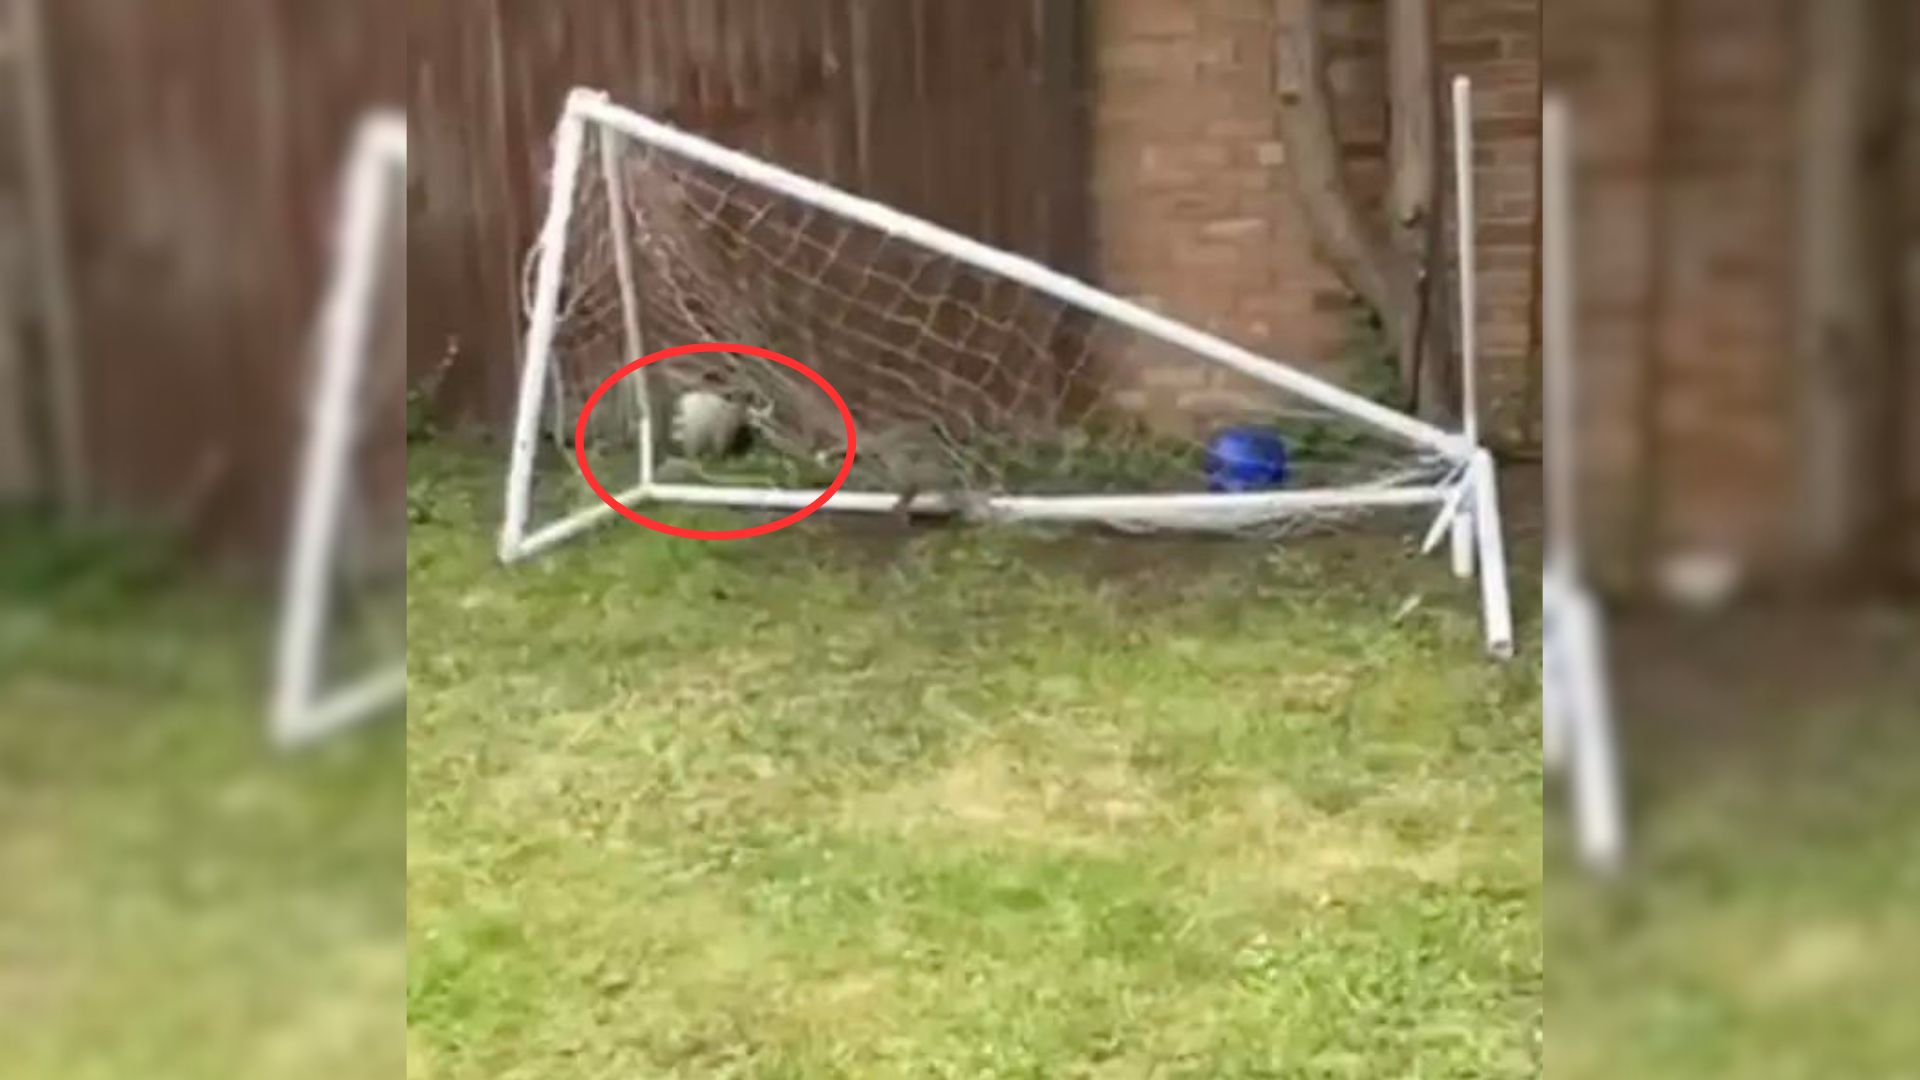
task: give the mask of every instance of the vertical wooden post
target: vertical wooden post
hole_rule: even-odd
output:
[[[1437,160],[1434,138],[1436,123],[1432,0],[1389,0],[1387,30],[1389,110],[1391,119],[1389,149],[1391,177],[1391,207],[1402,248],[1418,258],[1421,225],[1432,210]]]
[[[505,207],[507,220],[495,226],[500,229],[505,276],[505,317],[508,340],[522,342],[525,335],[525,285],[521,252],[525,240],[517,188],[512,177],[523,160],[514,151],[509,121],[503,0],[487,0],[488,70],[493,146],[499,166],[495,173],[500,182],[500,206]],[[488,396],[493,399],[499,391],[497,379],[489,381]],[[516,368],[512,364],[495,369],[510,373]],[[500,411],[490,403],[489,415]],[[524,363],[524,354],[513,358]],[[506,400],[513,400],[509,391]]]
[[[1092,120],[1088,95],[1090,41],[1096,32],[1099,4],[1080,0],[1033,0],[1047,122],[1043,129],[1046,143],[1041,149],[1050,165],[1045,203],[1047,256],[1050,264],[1087,279],[1094,277],[1091,247],[1093,201],[1084,196],[1092,180]]]
[[[44,495],[43,469],[33,436],[32,411],[34,396],[29,389],[25,364],[17,334],[20,324],[13,302],[15,289],[24,282],[24,254],[18,242],[20,209],[6,196],[0,193],[0,506],[15,500],[35,500]]]
[[[1438,253],[1443,221],[1433,206],[1439,168],[1438,107],[1433,0],[1387,0],[1387,32],[1390,186],[1388,203],[1393,248],[1409,270],[1407,278],[1414,292],[1403,300],[1409,307],[1410,328],[1398,344],[1401,382],[1429,416],[1454,409],[1456,385],[1450,363],[1454,337],[1445,305],[1440,301]]]
[[[1662,0],[1653,4],[1650,63],[1654,91],[1648,95],[1650,136],[1649,167],[1652,182],[1645,206],[1646,281],[1642,352],[1633,405],[1634,461],[1630,539],[1633,584],[1642,589],[1650,583],[1668,540],[1666,479],[1660,469],[1666,458],[1667,436],[1661,413],[1670,323],[1675,317],[1671,248],[1676,208],[1675,182],[1681,127],[1677,94],[1681,27],[1677,4]]]
[[[1281,30],[1276,41],[1275,70],[1279,126],[1297,196],[1320,249],[1350,290],[1378,309],[1394,341],[1404,340],[1412,320],[1403,300],[1412,290],[1394,274],[1398,267],[1371,220],[1360,215],[1346,179],[1328,90],[1324,82],[1320,41],[1322,16],[1320,0],[1307,0],[1289,25]]]
[[[54,466],[62,503],[68,513],[78,513],[87,504],[89,468],[84,431],[84,409],[80,351],[65,238],[66,218],[50,79],[46,63],[47,37],[41,0],[15,0],[14,18],[29,202],[26,213],[32,228],[39,302],[51,376]]]
[[[869,195],[873,192],[875,180],[873,157],[875,95],[872,15],[872,0],[853,0],[850,59],[854,100],[855,129],[854,133],[857,189]]]
[[[1422,266],[1435,243],[1438,215],[1431,213],[1406,232],[1416,238],[1411,253],[1397,241],[1401,228],[1382,229],[1378,219],[1359,210],[1346,176],[1321,56],[1322,1],[1306,0],[1288,15],[1278,37],[1275,59],[1278,128],[1286,148],[1295,191],[1320,250],[1345,284],[1378,312],[1403,363],[1403,385],[1423,418],[1447,426],[1459,392],[1448,372],[1451,344],[1444,304],[1422,303]],[[1395,8],[1394,19],[1407,21],[1396,52],[1411,73],[1395,72],[1396,87],[1403,74],[1409,94],[1423,63],[1407,59],[1413,50],[1427,53],[1424,65],[1429,80],[1415,116],[1426,115],[1424,139],[1431,148],[1437,113],[1437,88],[1431,82],[1431,26],[1410,9]],[[1395,176],[1394,198],[1420,194],[1419,169],[1409,166],[1404,176]],[[1412,154],[1423,136],[1418,118],[1403,132],[1396,116],[1395,129],[1408,140],[1401,153]],[[1429,202],[1439,160],[1429,151],[1426,186]],[[1412,357],[1425,355],[1416,380]]]
[[[1886,31],[1882,0],[1822,0],[1804,7],[1804,79],[1800,109],[1797,334],[1799,424],[1794,454],[1800,466],[1799,553],[1810,568],[1823,572],[1863,569],[1888,570],[1885,521],[1898,501],[1897,416],[1891,401],[1893,269],[1882,214],[1895,188],[1886,182],[1892,156],[1877,153],[1891,137],[1893,85],[1881,35]]]

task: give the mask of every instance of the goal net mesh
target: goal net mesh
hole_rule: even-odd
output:
[[[1235,474],[1252,490],[1352,489],[1434,485],[1453,468],[1444,457],[1107,315],[1088,310],[975,261],[590,121],[566,221],[562,284],[545,389],[549,438],[531,498],[536,523],[593,501],[572,463],[575,426],[586,396],[635,354],[703,341],[770,348],[812,367],[844,397],[857,428],[858,447],[846,490],[894,493],[908,484],[974,497],[1180,494],[1219,490],[1219,469],[1209,469],[1209,443],[1224,430],[1250,426],[1279,435],[1288,457],[1284,477],[1257,463]],[[597,478],[616,493],[639,478],[639,412],[651,401],[658,482],[737,488],[822,488],[838,471],[845,442],[842,420],[824,393],[796,372],[750,357],[716,352],[673,358],[627,380],[597,406],[587,425],[588,456]],[[736,456],[692,460],[679,453],[670,421],[679,394],[717,386],[755,405],[754,448]],[[1340,520],[1343,512],[1209,514],[1200,506],[1179,525],[1269,532]],[[1142,529],[1166,524],[1117,513],[1104,519],[1115,527]],[[535,292],[536,250],[526,282],[529,305]]]

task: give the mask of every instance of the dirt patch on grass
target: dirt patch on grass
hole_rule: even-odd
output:
[[[1213,853],[1227,878],[1245,888],[1279,891],[1316,900],[1327,900],[1359,891],[1372,879],[1388,876],[1397,881],[1445,882],[1458,876],[1463,858],[1453,845],[1419,846],[1407,843],[1380,825],[1320,811],[1289,789],[1276,785],[1259,785],[1207,816],[1195,837],[1194,851]]]
[[[1611,628],[1623,732],[1634,761],[1659,763],[1659,772],[1683,775],[1708,757],[1723,760],[1729,751],[1755,759],[1802,745],[1807,735],[1876,737],[1920,714],[1920,611],[1767,607],[1708,618],[1688,618],[1648,611],[1622,612]]]
[[[887,827],[911,831],[925,829],[975,835],[1047,847],[1090,848],[1110,845],[1135,826],[1152,821],[1159,812],[1158,796],[1149,782],[1117,758],[1076,767],[1025,760],[1006,747],[988,746],[969,754],[932,776],[854,802],[846,816],[856,824],[884,823]]]

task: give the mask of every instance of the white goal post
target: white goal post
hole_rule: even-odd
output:
[[[937,424],[975,512],[994,521],[1097,522],[1125,529],[1252,530],[1400,508],[1437,511],[1426,550],[1452,535],[1461,573],[1479,572],[1488,648],[1510,657],[1513,632],[1493,456],[1480,444],[1471,404],[1464,432],[1449,431],[1033,261],[619,107],[605,93],[579,88],[569,96],[555,136],[548,209],[538,238],[499,552],[502,562],[520,561],[617,517],[614,509],[586,492],[569,447],[582,392],[652,350],[717,341],[779,350],[814,368],[845,393],[861,439],[852,479],[824,508],[877,513],[900,505],[883,456],[863,475],[870,435],[913,420]],[[636,373],[619,409],[598,409],[590,439],[620,444],[620,479],[607,485],[623,505],[700,505],[795,511],[816,501],[824,485],[669,475],[661,453],[661,400],[689,383],[675,361]],[[1296,482],[1258,490],[1195,488],[1199,430],[1252,416],[1282,420],[1302,460]],[[805,395],[761,380],[783,435],[807,435]],[[1471,252],[1471,134],[1465,81],[1455,89],[1463,151],[1462,219]],[[715,362],[706,371],[746,382],[752,364]],[[953,507],[937,492],[914,504]],[[558,506],[544,504],[554,487],[567,495]],[[563,449],[542,446],[545,424]]]
[[[1551,93],[1544,99],[1542,115],[1543,295],[1548,481],[1548,533],[1543,588],[1543,741],[1548,767],[1570,773],[1574,826],[1581,860],[1598,873],[1616,873],[1625,858],[1626,828],[1603,615],[1599,603],[1587,583],[1580,544],[1576,492],[1579,481],[1576,450],[1578,444],[1575,235],[1573,200],[1573,131],[1570,109],[1564,99]]]
[[[330,673],[329,659],[340,614],[336,594],[356,527],[357,452],[370,425],[363,398],[375,369],[404,363],[403,353],[375,345],[395,328],[380,321],[404,310],[405,280],[392,272],[397,236],[404,233],[404,188],[407,163],[407,133],[404,115],[384,110],[362,118],[345,168],[335,227],[332,271],[318,329],[317,369],[306,401],[309,409],[284,577],[269,723],[271,738],[284,748],[302,745],[395,708],[405,697],[405,657],[378,656],[351,673]]]

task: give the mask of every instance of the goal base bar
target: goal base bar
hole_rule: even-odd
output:
[[[271,716],[271,731],[274,743],[284,750],[300,749],[356,725],[376,718],[401,707],[406,697],[407,673],[404,664],[379,671],[314,700],[280,703]]]
[[[981,516],[997,522],[1118,523],[1144,525],[1230,527],[1252,525],[1310,513],[1444,506],[1443,520],[1457,518],[1469,525],[1479,574],[1489,653],[1504,660],[1513,657],[1514,643],[1503,534],[1491,455],[1482,451],[1455,484],[1371,489],[1316,489],[1265,493],[1104,496],[995,496],[979,502]],[[798,510],[815,502],[820,493],[809,490],[682,485],[641,484],[615,496],[628,508],[651,502],[755,510]],[[519,562],[616,518],[614,507],[602,504],[578,511],[523,535],[506,529],[500,539],[499,558],[504,564]],[[841,490],[821,509],[884,514],[898,508],[897,493]],[[915,500],[910,509],[935,512],[958,509],[949,498],[931,495]]]
[[[1442,487],[1403,488],[1306,490],[1274,493],[1110,496],[1002,496],[983,499],[978,506],[994,521],[1097,522],[1118,519],[1175,525],[1225,517],[1250,523],[1317,511],[1430,506],[1446,500],[1450,489]],[[764,510],[799,510],[819,499],[819,492],[810,490],[655,484],[637,486],[617,495],[617,501],[629,507],[648,502]],[[617,516],[613,507],[604,504],[583,509],[523,536],[503,535],[499,556],[503,562],[515,562],[571,538]],[[884,514],[897,509],[899,496],[892,492],[842,491],[835,494],[821,509]],[[959,509],[951,498],[929,494],[910,504],[914,511],[937,512]]]

